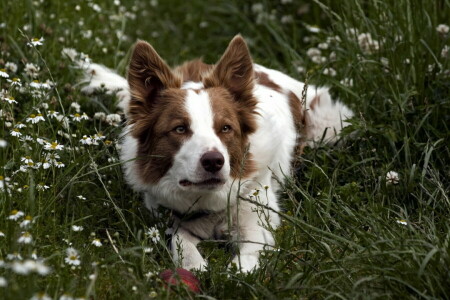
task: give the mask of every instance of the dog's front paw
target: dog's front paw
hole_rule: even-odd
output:
[[[232,264],[234,264],[237,266],[238,270],[242,272],[249,273],[258,268],[259,266],[258,255],[252,254],[244,254],[242,255],[238,255],[232,260]]]

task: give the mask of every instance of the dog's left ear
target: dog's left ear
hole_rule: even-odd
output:
[[[254,86],[254,77],[253,62],[245,41],[239,34],[232,39],[225,52],[211,72],[203,81],[205,88],[219,86],[223,86],[231,92],[237,101],[244,101],[253,97],[252,93]]]

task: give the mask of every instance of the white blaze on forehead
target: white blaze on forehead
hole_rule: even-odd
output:
[[[201,82],[196,82],[191,81],[183,83],[181,89],[203,89],[204,87],[203,83]]]
[[[204,91],[200,91],[198,94],[192,90],[188,90],[185,103],[187,112],[189,113],[191,122],[190,127],[194,135],[210,136],[212,134],[217,137],[214,132],[213,127],[214,121],[213,117],[214,117],[210,100],[208,93]]]

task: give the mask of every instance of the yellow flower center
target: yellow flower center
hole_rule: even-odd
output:
[[[3,181],[4,179],[4,177],[2,176],[0,176],[0,181]]]
[[[54,149],[56,149],[58,145],[58,143],[56,142],[52,142],[51,144],[51,148]]]
[[[31,113],[30,118],[35,118],[37,116],[33,114],[32,115]]]
[[[14,209],[16,210],[12,210],[10,213],[10,215],[16,215],[18,212],[18,210]]]
[[[80,114],[77,113],[73,115],[75,116],[73,117],[78,117],[76,118],[80,117]]]
[[[30,221],[32,220],[32,217],[29,215],[28,214],[25,218],[25,220]]]

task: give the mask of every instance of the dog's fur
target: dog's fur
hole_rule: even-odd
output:
[[[88,70],[90,82],[84,91],[89,92],[101,86],[117,91],[128,121],[121,145],[121,158],[126,178],[133,188],[144,193],[146,206],[151,209],[161,206],[173,211],[174,221],[172,247],[174,260],[185,269],[204,269],[206,262],[196,247],[200,240],[229,238],[239,246],[239,252],[233,260],[243,271],[249,271],[258,266],[259,251],[275,244],[271,230],[279,225],[277,193],[279,189],[278,180],[289,174],[294,154],[300,152],[304,145],[313,145],[316,140],[336,141],[336,135],[346,124],[345,120],[353,115],[351,110],[341,103],[332,101],[326,88],[309,87],[304,104],[301,103],[304,84],[282,73],[253,63],[244,39],[237,35],[230,43],[224,54],[215,65],[208,65],[199,60],[191,61],[171,70],[148,43],[140,41],[135,45],[128,71],[127,80],[104,67],[92,63]]]

